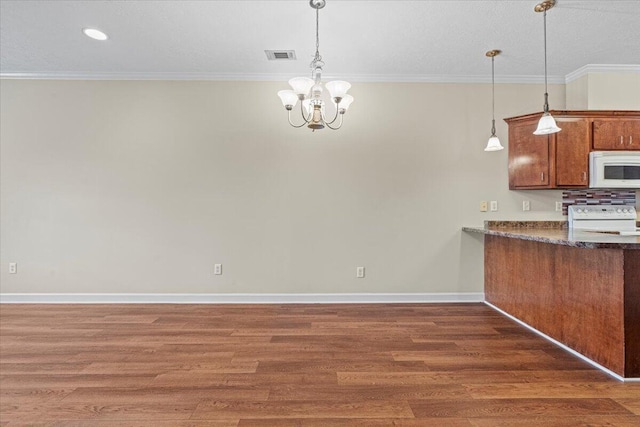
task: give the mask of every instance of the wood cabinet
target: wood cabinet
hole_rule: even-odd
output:
[[[640,120],[626,119],[627,120],[613,119],[598,119],[593,121],[593,148],[597,150],[636,150],[640,149]]]
[[[533,132],[536,128],[537,122],[527,122],[509,128],[509,141],[515,141],[509,144],[509,184],[510,188],[526,188],[547,187],[550,183],[551,158],[550,153],[550,136],[533,136]]]
[[[557,122],[562,131],[553,135],[555,139],[556,170],[555,179],[555,185],[558,187],[586,187],[589,183],[589,157],[590,147],[589,140],[590,136],[589,121],[583,118],[562,118],[558,117]]]
[[[562,131],[554,134],[537,136],[533,134],[542,112],[505,119],[509,126],[509,189],[558,189],[587,188],[589,179],[589,155],[590,151],[613,150],[640,150],[640,111],[551,111]]]

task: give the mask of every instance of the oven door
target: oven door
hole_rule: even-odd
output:
[[[596,152],[590,152],[590,188],[632,188],[636,189],[640,188],[640,152]]]

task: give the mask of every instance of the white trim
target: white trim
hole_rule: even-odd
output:
[[[621,376],[583,355],[556,340],[543,333],[517,318],[486,301],[483,301],[486,305],[497,311],[533,332],[549,341],[588,363],[598,369],[618,380],[624,382],[640,382],[640,378],[626,378]]]
[[[588,64],[566,75],[565,79],[565,83],[569,83],[578,79],[590,73],[640,73],[640,64]]]
[[[36,73],[14,72],[1,72],[0,78],[9,79],[74,80],[165,80],[172,81],[176,80],[199,81],[276,81],[285,83],[293,76],[290,74],[235,74],[199,73],[143,72],[145,73],[125,72],[76,73],[66,72],[42,72]],[[491,83],[491,77],[483,75],[408,75],[402,74],[398,75],[366,74],[338,74],[334,75],[323,75],[323,78],[329,80],[338,78],[352,82],[380,83]],[[544,76],[530,75],[505,75],[496,77],[496,83],[513,83],[536,84],[544,83]],[[549,84],[565,84],[565,76],[548,76]]]
[[[347,293],[329,294],[230,294],[176,294],[104,293],[1,293],[0,298],[0,303],[89,304],[126,304],[130,303],[141,304],[167,303],[172,304],[270,304],[311,303],[461,303],[484,302],[484,293],[365,293],[351,294]]]

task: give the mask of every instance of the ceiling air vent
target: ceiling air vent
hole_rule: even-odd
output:
[[[266,55],[269,60],[296,60],[295,50],[265,50]]]

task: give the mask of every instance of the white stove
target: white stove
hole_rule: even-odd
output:
[[[614,206],[592,205],[571,205],[568,209],[568,224],[570,229],[603,233],[616,234],[627,236],[640,236],[640,230],[636,226],[637,216],[635,207],[631,206]]]

